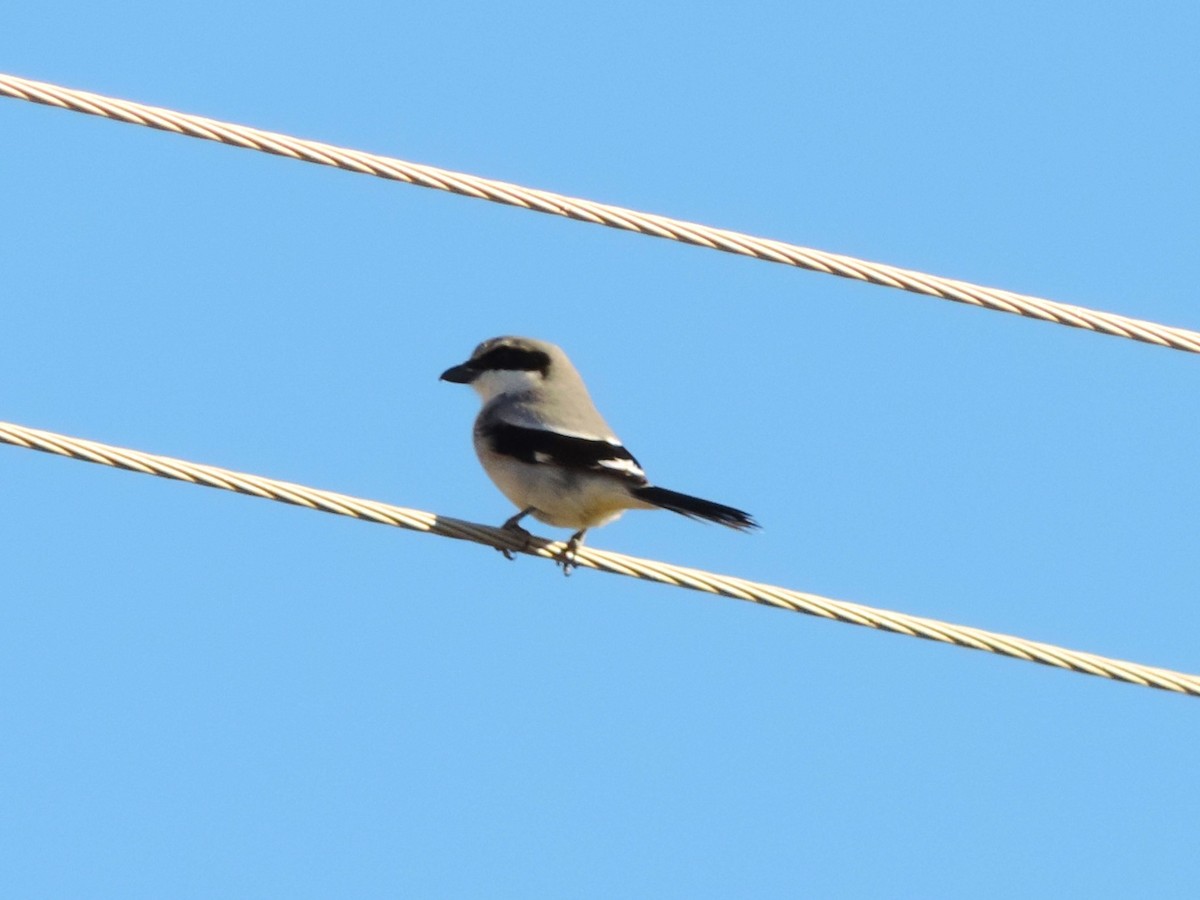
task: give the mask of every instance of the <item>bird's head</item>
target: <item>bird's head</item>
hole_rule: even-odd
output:
[[[466,362],[448,369],[440,375],[440,380],[470,385],[479,393],[485,403],[494,397],[503,394],[528,392],[541,386],[556,368],[570,365],[562,351],[555,345],[535,339],[511,336],[503,336],[486,340],[477,347]]]

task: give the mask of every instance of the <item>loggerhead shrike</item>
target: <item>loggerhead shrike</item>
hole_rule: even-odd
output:
[[[612,522],[627,509],[666,509],[689,517],[718,523],[741,531],[759,527],[749,514],[731,507],[650,485],[639,463],[619,441],[595,407],[583,381],[564,352],[553,344],[528,338],[504,336],[481,342],[467,362],[444,371],[440,380],[471,385],[481,397],[484,405],[474,423],[474,446],[487,475],[519,510],[502,527],[528,534],[518,523],[528,514],[549,525],[575,529],[562,561],[566,572],[588,529]]]

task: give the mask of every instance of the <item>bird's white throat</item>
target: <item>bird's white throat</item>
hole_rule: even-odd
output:
[[[538,371],[510,370],[489,370],[481,373],[469,384],[480,396],[485,404],[498,396],[505,394],[522,394],[543,384],[543,374]]]

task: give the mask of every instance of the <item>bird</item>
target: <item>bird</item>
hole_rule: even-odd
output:
[[[740,509],[652,485],[636,458],[622,444],[595,406],[583,380],[563,349],[551,343],[527,337],[501,336],[482,341],[465,362],[443,371],[439,380],[473,387],[483,402],[473,428],[473,445],[486,474],[519,511],[502,524],[502,528],[530,537],[519,523],[528,515],[546,524],[575,530],[559,560],[568,575],[587,530],[610,523],[630,509],[665,509],[693,519],[717,523],[743,532],[759,528],[753,517]]]

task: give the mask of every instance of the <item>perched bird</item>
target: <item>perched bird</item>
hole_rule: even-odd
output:
[[[741,510],[651,485],[637,460],[620,442],[596,408],[580,376],[564,352],[553,344],[529,338],[503,336],[481,342],[467,362],[444,371],[439,379],[472,386],[484,401],[474,425],[474,446],[487,475],[519,510],[502,527],[528,534],[518,523],[528,514],[549,525],[575,529],[561,564],[567,572],[587,530],[613,521],[628,509],[663,509],[743,531],[759,527],[752,517]]]

